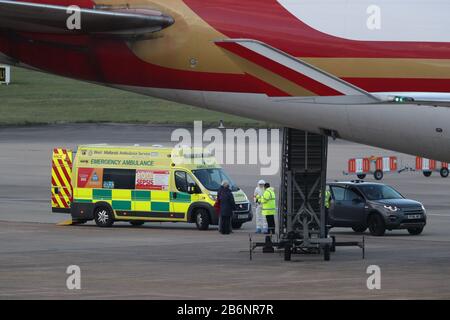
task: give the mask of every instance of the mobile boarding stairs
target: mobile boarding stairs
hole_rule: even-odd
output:
[[[264,253],[272,253],[276,251],[284,251],[284,260],[289,261],[292,255],[298,253],[323,254],[325,260],[330,260],[330,253],[335,251],[337,246],[357,246],[361,248],[363,259],[365,255],[365,247],[364,236],[361,241],[345,242],[337,242],[335,237],[328,235],[329,227],[326,223],[326,213],[324,202],[326,183],[328,140],[327,135],[312,134],[304,131],[288,128],[284,128],[283,133],[281,175],[281,183],[279,195],[278,233],[275,237],[267,235],[264,242],[254,242],[251,234],[249,238],[249,250],[250,260],[252,260],[255,249],[261,246]]]

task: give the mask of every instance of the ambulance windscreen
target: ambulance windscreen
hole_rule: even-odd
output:
[[[225,180],[229,182],[231,190],[234,191],[238,191],[239,189],[225,172],[225,171],[219,168],[214,168],[212,169],[202,169],[192,170],[192,171],[196,177],[201,183],[205,188],[211,191],[218,191],[223,181]]]

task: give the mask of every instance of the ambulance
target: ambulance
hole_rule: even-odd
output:
[[[209,226],[218,224],[218,215],[214,207],[221,182],[225,180],[229,181],[236,204],[232,220],[232,227],[237,229],[253,218],[250,202],[244,192],[236,186],[224,170],[217,163],[214,157],[205,151],[185,148],[172,149],[159,146],[141,146],[81,145],[75,151],[59,148],[53,150],[52,163],[52,188],[51,192],[52,212],[67,213],[71,214],[73,224],[80,224],[92,220],[100,227],[111,227],[114,222],[127,222],[134,226],[140,226],[147,222],[180,222],[195,223],[199,230],[206,230]]]

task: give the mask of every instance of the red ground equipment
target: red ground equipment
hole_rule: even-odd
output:
[[[442,178],[447,178],[449,174],[448,163],[445,162],[439,162],[435,160],[432,160],[420,157],[416,157],[416,171],[422,171],[422,172],[425,177],[430,177],[432,174],[432,172],[439,172]],[[436,164],[440,163],[440,167]]]
[[[397,171],[398,165],[397,163],[398,161],[397,157],[392,156],[390,157],[373,157],[359,158],[353,158],[348,160],[348,172],[344,172],[344,174],[356,174],[359,179],[364,179],[368,174],[372,174],[376,180],[381,180],[384,176],[385,173],[393,172]]]

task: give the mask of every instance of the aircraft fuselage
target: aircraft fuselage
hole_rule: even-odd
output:
[[[296,0],[150,0],[146,1],[127,1],[128,7],[155,9],[174,18],[175,23],[146,39],[129,41],[82,34],[68,35],[10,31],[0,31],[0,60],[68,77],[97,83],[215,110],[277,123],[281,125],[317,132],[334,132],[341,138],[353,141],[450,162],[450,108],[415,104],[351,103],[335,91],[320,84],[300,78],[238,48],[229,51],[216,43],[220,40],[233,39],[251,39],[259,41],[308,63],[368,92],[418,92],[450,94],[450,23],[444,15],[450,11],[450,5],[436,0],[415,2],[407,5],[401,0],[380,1],[354,0],[350,1]],[[114,0],[93,1],[89,0],[34,0],[34,2],[68,6],[75,5],[84,8],[124,6],[125,2]]]

